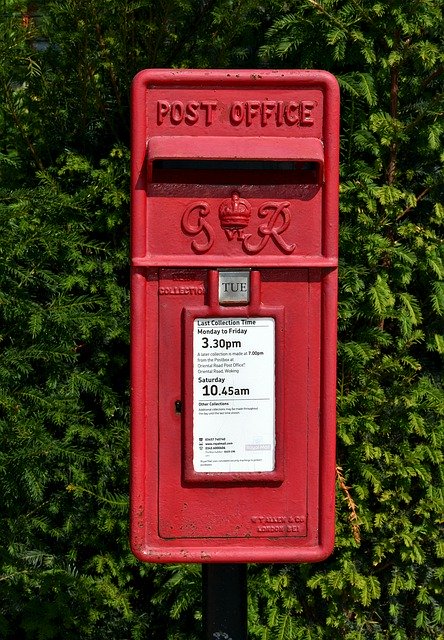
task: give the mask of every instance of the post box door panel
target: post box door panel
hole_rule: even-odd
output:
[[[315,381],[319,379],[319,360],[317,356],[320,340],[320,273],[314,274],[305,269],[289,272],[283,269],[266,270],[261,273],[261,298],[263,307],[278,310],[275,331],[286,338],[279,341],[274,363],[260,363],[265,356],[260,342],[248,352],[258,355],[242,355],[245,337],[244,321],[258,320],[260,316],[250,314],[246,306],[236,318],[241,324],[233,325],[243,333],[228,333],[232,320],[225,334],[209,333],[210,339],[218,342],[216,354],[221,366],[212,365],[208,376],[204,369],[193,371],[191,376],[183,376],[184,363],[180,361],[185,352],[182,310],[196,307],[201,315],[208,300],[209,283],[206,273],[199,270],[160,269],[159,276],[159,360],[163,365],[159,370],[159,468],[164,470],[159,479],[159,535],[166,539],[189,538],[231,538],[235,539],[283,537],[315,539],[317,528],[317,511],[314,507],[319,489],[317,480],[319,415],[319,388]],[[228,480],[221,479],[220,474],[202,473],[201,482],[187,482],[184,478],[185,456],[192,456],[191,446],[186,450],[184,416],[193,404],[194,387],[200,384],[218,386],[206,409],[217,423],[218,437],[204,438],[202,446],[209,450],[211,456],[226,458],[237,444],[227,424],[234,419],[232,411],[239,411],[245,421],[260,421],[260,417],[250,418],[247,413],[257,411],[259,402],[251,397],[255,391],[255,375],[251,376],[243,389],[228,387],[226,380],[233,367],[230,361],[232,357],[240,367],[253,358],[259,377],[264,366],[276,368],[276,362],[282,362],[282,370],[275,373],[285,379],[285,386],[279,379],[273,391],[280,421],[276,447],[284,462],[282,478],[275,483],[263,473],[253,474],[256,478],[251,482],[249,471],[230,474]],[[279,313],[282,300],[286,300],[285,314]],[[217,323],[212,323],[209,330],[218,332]],[[258,457],[253,446],[249,457]]]

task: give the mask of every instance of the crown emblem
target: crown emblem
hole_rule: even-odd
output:
[[[233,192],[231,198],[223,201],[219,208],[219,216],[221,227],[225,230],[240,230],[248,226],[251,214],[251,206],[248,201],[240,197],[239,192]]]

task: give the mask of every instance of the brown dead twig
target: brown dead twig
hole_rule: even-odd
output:
[[[354,540],[359,544],[361,540],[359,520],[358,522],[357,506],[352,497],[350,491],[350,487],[346,485],[346,481],[341,467],[337,466],[336,469],[336,473],[339,487],[343,493],[348,506],[349,512],[349,519],[351,526]]]

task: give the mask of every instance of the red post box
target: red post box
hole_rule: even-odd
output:
[[[132,125],[132,395],[131,542],[134,555],[146,562],[309,562],[323,559],[332,551],[334,535],[336,342],[339,94],[335,79],[325,71],[165,70],[143,70],[133,82]]]

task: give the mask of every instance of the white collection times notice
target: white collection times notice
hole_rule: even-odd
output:
[[[275,469],[275,319],[270,317],[233,318],[195,318],[193,330],[193,464],[195,472],[269,472]]]

